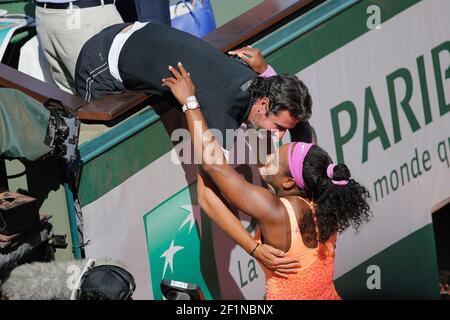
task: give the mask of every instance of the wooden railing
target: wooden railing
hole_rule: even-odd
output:
[[[208,42],[216,48],[224,52],[253,42],[269,33],[284,24],[317,5],[324,1],[310,0],[267,0],[258,5],[231,21],[205,36],[204,40]]]

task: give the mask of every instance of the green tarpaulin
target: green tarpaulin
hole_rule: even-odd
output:
[[[38,102],[30,97],[14,89],[0,88],[0,154],[9,157],[17,158],[22,157],[33,161],[50,152],[50,148],[44,143],[50,112]]]

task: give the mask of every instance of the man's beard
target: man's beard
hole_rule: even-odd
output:
[[[247,125],[247,129],[259,130],[261,128],[255,123],[257,122],[250,121]]]
[[[249,122],[247,125],[247,130],[255,130],[256,132],[256,134],[259,139],[263,139],[267,137],[269,135],[271,136],[275,134],[275,132],[267,129],[259,127],[256,122]]]

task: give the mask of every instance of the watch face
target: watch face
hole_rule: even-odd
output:
[[[189,109],[193,109],[198,108],[198,103],[194,101],[191,101],[187,102],[187,105]]]

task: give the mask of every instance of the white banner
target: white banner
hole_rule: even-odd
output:
[[[450,1],[443,0],[421,1],[385,23],[344,46],[297,74],[309,87],[314,102],[312,123],[318,134],[318,143],[328,151],[335,161],[341,149],[354,178],[366,186],[372,194],[373,219],[362,227],[359,236],[350,230],[338,238],[335,277],[338,277],[409,234],[431,222],[431,208],[450,197],[450,169],[449,165],[450,147],[450,23],[448,17],[450,10]],[[438,98],[445,95],[445,106]]]

